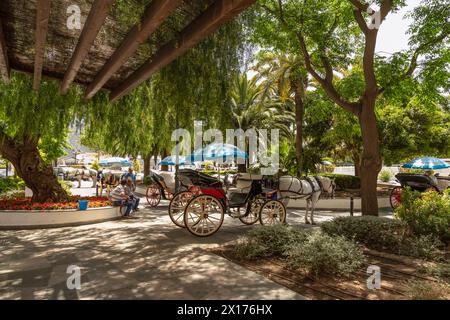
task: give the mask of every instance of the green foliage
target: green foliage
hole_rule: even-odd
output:
[[[339,236],[336,237],[323,234],[319,232],[312,232],[303,231],[291,226],[281,226],[261,227],[249,231],[246,236],[240,239],[234,248],[234,253],[238,258],[246,260],[252,260],[260,258],[279,257],[287,259],[287,264],[294,268],[304,267],[307,272],[315,274],[347,275],[356,270],[363,264],[365,260],[361,250],[354,242],[345,239]]]
[[[321,274],[326,274],[338,276],[348,276],[355,271],[362,267],[366,260],[362,250],[356,243],[341,236],[332,236],[318,232],[314,232],[302,243],[295,244],[286,252],[288,264],[294,268],[306,268],[308,272],[317,276]]]
[[[449,300],[450,285],[446,283],[440,282],[435,282],[420,280],[410,280],[407,284],[406,290],[408,297],[412,300]]]
[[[361,185],[361,182],[360,177],[353,176],[349,175],[340,174],[326,173],[322,173],[321,176],[324,176],[329,178],[334,179],[338,191],[339,190],[360,189]]]
[[[133,168],[136,173],[140,173],[142,171],[141,164],[140,160],[138,159],[134,159],[133,162]]]
[[[32,90],[32,78],[28,75],[16,73],[12,73],[11,84],[6,84],[0,81],[0,135],[13,139],[18,143],[22,143],[31,137],[37,139],[38,143],[38,147],[45,161],[49,162],[63,155],[63,148],[67,146],[66,143],[69,125],[74,119],[82,104],[80,87],[74,86],[66,96],[59,93],[59,87],[57,82],[49,80],[42,81],[40,91],[38,92]]]
[[[383,146],[382,152],[385,163],[400,163],[409,158],[426,154],[446,156],[450,149],[450,141],[448,137],[450,133],[450,116],[435,100],[425,99],[422,93],[415,92],[410,99],[405,101],[405,105],[401,107],[397,104],[393,104],[389,101],[380,101],[388,105],[378,107],[378,114]],[[418,90],[423,90],[423,87]]]
[[[98,171],[100,168],[99,162],[98,160],[94,160],[92,164],[91,165],[91,169]]]
[[[377,96],[376,112],[382,145],[383,160],[387,163],[398,163],[407,156],[421,151],[426,153],[448,155],[450,151],[449,141],[450,123],[448,113],[449,68],[450,54],[448,38],[450,33],[448,18],[450,10],[447,1],[425,0],[410,13],[412,23],[409,27],[409,49],[389,56],[375,56],[374,67],[377,81],[382,93]],[[323,66],[328,65],[341,76],[334,76],[332,83],[336,90],[335,94],[350,102],[361,102],[366,86],[364,72],[370,69],[370,64],[364,64],[363,54],[365,47],[364,34],[356,21],[354,13],[355,7],[351,2],[338,0],[300,1],[261,0],[255,10],[253,41],[264,51],[273,51],[297,57],[307,63],[299,39],[303,38],[316,73],[323,77],[327,73]],[[336,159],[359,162],[362,146],[361,134],[357,118],[330,102],[331,95],[323,90],[317,90],[307,95],[322,95],[323,99],[308,105],[305,121],[306,145],[303,154],[306,171],[315,172],[319,157],[331,155]],[[402,0],[392,2],[392,13],[407,4]],[[387,1],[376,1],[379,5]],[[308,109],[314,110],[308,115]]]
[[[443,244],[440,240],[433,235],[420,235],[418,236],[408,237],[400,244],[398,253],[402,255],[423,258],[428,260],[439,261],[443,260],[445,255],[442,250]]]
[[[150,176],[146,176],[145,178],[144,176],[143,183],[145,186],[149,186],[154,183],[154,181]]]
[[[240,239],[239,240],[234,249],[236,256],[242,259],[250,260],[258,258],[277,256],[283,256],[288,247],[297,243],[305,241],[307,234],[303,231],[294,227],[285,225],[276,225],[278,226],[264,227],[260,227],[253,229],[247,233],[245,237]]]
[[[450,264],[445,262],[443,263],[426,263],[422,265],[419,269],[420,272],[428,276],[434,277],[440,279],[441,279],[449,284],[450,284]]]
[[[393,175],[391,171],[387,169],[383,169],[379,174],[379,178],[381,181],[386,183],[391,181]]]
[[[323,232],[330,235],[340,235],[350,240],[354,240],[359,243],[371,249],[380,250],[415,257],[439,261],[444,257],[442,252],[443,244],[435,236],[431,235],[424,236],[411,234],[409,233],[407,224],[402,221],[395,219],[367,216],[359,217],[338,217],[331,221],[323,223],[321,227]]]
[[[4,178],[0,178],[0,194],[3,194],[7,192],[22,189],[25,187],[23,180],[17,177],[6,177]]]
[[[233,81],[239,71],[242,55],[245,50],[243,43],[244,35],[245,16],[241,16],[220,28],[216,33],[210,36],[159,72],[117,103],[111,106],[101,97],[96,98],[103,99],[105,106],[92,111],[85,121],[84,142],[116,155],[130,155],[135,156],[170,152],[174,144],[171,140],[172,130],[182,128],[192,131],[194,120],[203,120],[209,128],[226,129],[230,122],[230,92]],[[164,39],[171,36],[177,37],[177,31],[186,22],[170,18],[165,23],[165,33],[156,35],[152,42],[159,43]],[[196,13],[204,9],[205,4],[194,2],[191,7]],[[133,10],[127,7],[128,1],[122,0],[121,10]],[[133,24],[133,18],[130,22],[125,14],[124,24]]]
[[[436,192],[431,192],[421,193],[409,190],[405,190],[402,194],[402,203],[400,207],[395,210],[395,215],[407,224],[416,235],[434,235],[446,243],[450,243],[450,198],[445,195],[441,195]]]
[[[367,246],[367,247],[379,250],[397,250],[400,243],[401,243],[406,231],[406,224],[400,221],[387,218],[368,216],[362,216],[360,217],[340,217],[336,218],[331,221],[323,223],[321,227],[324,232],[330,235],[340,235],[358,242]]]
[[[62,181],[60,180],[59,182],[62,187],[66,193],[70,196],[72,195],[71,189],[73,186],[72,182],[68,181]]]

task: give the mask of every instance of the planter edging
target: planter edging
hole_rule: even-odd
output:
[[[68,227],[83,225],[100,223],[115,220],[121,218],[120,207],[102,207],[100,208],[94,208],[83,211],[70,209],[66,210],[16,210],[4,210],[0,211],[0,230],[10,230],[33,229],[55,228]]]

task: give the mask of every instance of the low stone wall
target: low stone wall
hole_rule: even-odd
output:
[[[102,208],[93,208],[85,211],[73,210],[62,210],[40,211],[23,210],[15,211],[0,211],[0,229],[4,230],[8,229],[12,230],[23,229],[51,228],[73,226],[98,223],[108,221],[119,219],[121,215],[119,207],[104,207]]]

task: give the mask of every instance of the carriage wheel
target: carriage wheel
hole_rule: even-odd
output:
[[[161,200],[161,191],[158,185],[154,184],[152,185],[150,185],[147,189],[146,196],[148,204],[152,207],[154,207],[158,206]]]
[[[256,223],[259,219],[260,210],[261,208],[264,204],[265,200],[260,198],[257,198],[252,201],[249,205],[251,206],[249,214],[246,216],[239,217],[239,220],[243,223],[247,225],[252,225]]]
[[[173,223],[179,227],[184,228],[185,228],[184,219],[184,211],[189,202],[192,199],[193,195],[191,192],[184,191],[186,192],[181,192],[175,195],[171,201],[169,205],[169,215]]]
[[[390,196],[390,202],[392,209],[394,209],[398,208],[401,204],[401,196],[403,191],[402,187],[396,187],[392,189]]]
[[[261,225],[273,225],[284,224],[286,221],[286,209],[282,202],[275,200],[267,200],[263,205],[260,210],[259,218]]]
[[[206,195],[202,195],[195,197],[190,201],[185,209],[184,216],[184,222],[187,229],[194,235],[201,237],[205,237],[210,236],[217,232],[223,223],[224,217],[224,207],[218,199],[212,196]]]

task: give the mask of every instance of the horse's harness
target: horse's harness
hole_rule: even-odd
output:
[[[281,193],[285,192],[286,193],[294,193],[298,195],[294,196],[289,196],[289,198],[296,199],[310,199],[314,193],[319,192],[323,192],[324,188],[322,183],[319,178],[315,177],[306,177],[302,178],[292,177],[290,183],[286,190],[279,190],[280,183],[279,179],[277,182],[278,186],[274,186],[274,181],[269,179],[265,179],[265,184],[271,184],[272,189],[277,189]],[[304,190],[302,181],[307,182],[311,187],[312,192],[307,194],[303,194]],[[300,189],[296,191],[291,190],[293,183],[296,178],[299,182]],[[317,189],[317,185],[320,187]]]

